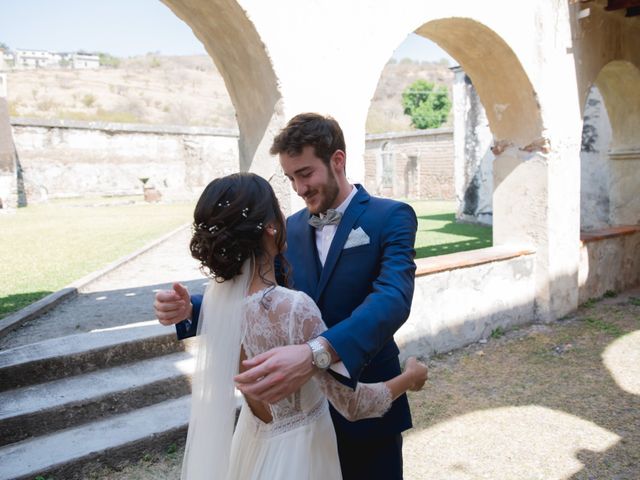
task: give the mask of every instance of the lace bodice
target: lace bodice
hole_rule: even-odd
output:
[[[242,344],[246,354],[249,358],[279,346],[304,343],[327,330],[319,310],[311,298],[304,293],[278,286],[270,290],[263,290],[246,297],[245,302],[244,332]],[[355,420],[382,416],[390,407],[392,399],[390,391],[383,382],[371,384],[359,383],[355,390],[343,385],[326,372],[318,372],[301,390],[271,406],[274,427],[281,425],[285,429],[294,428],[300,422],[309,421],[327,396],[332,404],[346,419]]]

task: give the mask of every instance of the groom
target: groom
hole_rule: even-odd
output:
[[[356,381],[369,382],[385,381],[400,373],[399,350],[392,336],[408,317],[414,288],[414,243],[417,223],[414,211],[407,204],[370,196],[361,185],[350,185],[345,176],[346,150],[342,130],[334,119],[311,113],[294,116],[274,140],[270,153],[279,155],[281,165],[294,190],[305,202],[306,208],[288,218],[286,259],[291,266],[290,287],[306,292],[316,302],[329,329],[319,337],[304,345],[278,347],[244,362],[248,370],[235,378],[239,388],[247,396],[273,403],[298,390],[318,368],[327,369],[343,383],[355,386]],[[407,397],[403,396],[397,399],[383,418],[349,422],[331,407],[331,412],[337,436],[342,473],[345,480],[365,478],[390,480],[402,478],[402,431],[412,427]],[[159,320],[166,325],[176,323],[179,339],[195,335],[201,296],[190,297],[185,288],[176,284],[173,291],[158,292],[154,306]],[[192,319],[177,323],[186,317]]]

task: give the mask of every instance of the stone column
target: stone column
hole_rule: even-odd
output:
[[[490,149],[493,139],[484,108],[470,78],[466,74],[460,66],[450,68],[454,73],[453,97],[454,119],[454,155],[455,187],[457,206],[456,219],[467,222],[492,225],[493,205],[492,199],[493,193],[493,166],[494,156]]]
[[[17,155],[13,139],[9,116],[8,102],[6,96],[7,92],[6,83],[6,74],[0,74],[0,208],[4,209],[9,208],[14,208],[20,206],[26,206],[26,202],[23,195],[19,195],[18,190],[19,171]]]
[[[610,223],[610,188],[611,162],[608,157],[608,151],[611,140],[612,133],[610,121],[601,95],[597,87],[593,86],[590,91],[584,108],[581,150],[580,154],[581,162],[581,191],[580,195],[581,229],[586,231],[608,227]]]

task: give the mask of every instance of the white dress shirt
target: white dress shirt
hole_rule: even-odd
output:
[[[321,229],[316,229],[316,244],[319,257],[322,266],[324,266],[329,250],[337,229],[338,225],[326,225]],[[343,215],[351,201],[357,192],[357,188],[352,185],[352,190],[345,200],[335,209]],[[342,375],[347,378],[351,378],[343,362],[339,361],[330,365],[330,369]],[[321,213],[320,215],[321,219],[325,215]]]
[[[325,225],[322,229],[318,228],[315,233],[316,245],[321,264],[324,266],[329,250],[337,229],[338,225]],[[352,189],[347,197],[335,210],[343,214],[344,214],[351,201],[357,192],[357,188],[352,185]],[[322,212],[319,217],[325,217]]]

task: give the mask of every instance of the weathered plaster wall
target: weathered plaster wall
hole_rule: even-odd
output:
[[[142,125],[102,124],[91,122],[40,121],[12,119],[16,147],[23,168],[25,185],[28,197],[35,201],[49,197],[89,195],[138,194],[142,192],[141,178],[150,178],[146,186],[155,186],[167,198],[194,197],[212,178],[239,170],[237,132],[215,129],[188,127],[162,127]]]
[[[624,11],[606,12],[597,5],[591,5],[588,11],[577,4],[571,7],[574,45],[579,92],[582,100],[586,99],[592,85],[596,85],[603,97],[612,129],[612,139],[609,150],[610,160],[610,206],[609,225],[640,223],[640,176],[640,137],[637,133],[640,129],[640,50],[638,46],[640,39],[640,17],[624,17]],[[578,11],[589,13],[578,19]]]
[[[581,159],[581,230],[585,231],[604,228],[609,225],[610,207],[610,171],[611,167],[608,152],[611,139],[611,126],[603,100],[598,89],[594,86],[591,90],[584,109],[584,120],[582,136]]]
[[[613,12],[605,12],[603,8],[598,8],[594,5],[582,5],[578,2],[570,5],[572,34],[574,38],[573,47],[578,73],[578,88],[581,100],[586,100],[589,90],[605,66],[614,61],[625,61],[636,66],[640,66],[640,51],[637,47],[640,33],[640,22],[638,18],[626,18],[624,10]],[[578,19],[578,13],[588,7],[588,15]],[[636,119],[629,119],[635,123]]]
[[[621,233],[611,229],[599,232],[594,232],[593,237],[585,236],[580,249],[579,302],[582,303],[591,298],[598,298],[608,291],[620,291],[640,284],[640,227],[633,229],[618,229],[627,231]]]
[[[453,137],[452,129],[443,128],[417,132],[403,133],[372,134],[366,136],[365,159],[365,186],[370,193],[383,196],[397,198],[454,200]],[[389,187],[382,184],[383,155],[389,155],[393,166],[392,183]]]
[[[506,329],[528,322],[535,316],[535,254],[528,254],[504,260],[498,260],[473,266],[474,252],[463,252],[469,259],[469,265],[417,277],[410,317],[395,336],[401,347],[404,356],[445,352],[489,337],[493,330],[499,327]],[[419,265],[426,266],[429,262],[444,261],[448,257],[462,254],[452,254],[433,259],[418,260]],[[500,251],[500,247],[484,249],[486,255],[489,251]]]
[[[610,206],[609,217],[611,225],[632,224],[640,224],[640,168],[640,114],[640,69],[629,62],[617,60],[607,64],[600,72],[595,83],[603,96],[612,128],[612,138],[609,150],[610,166]]]

